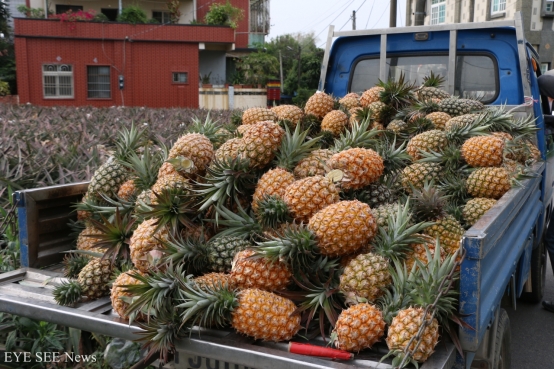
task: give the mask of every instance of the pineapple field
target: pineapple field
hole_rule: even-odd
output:
[[[382,82],[359,95],[352,92],[340,98],[317,91],[303,107],[288,105],[229,112],[129,109],[46,109],[35,107],[0,107],[4,132],[9,134],[0,164],[8,176],[6,183],[14,188],[91,180],[86,195],[75,207],[77,221],[71,225],[77,234],[75,251],[64,258],[64,269],[68,281],[53,291],[57,303],[67,306],[110,295],[114,312],[143,328],[142,343],[163,360],[170,358],[177,340],[188,335],[193,327],[228,328],[257,340],[281,342],[322,336],[329,346],[355,354],[381,344],[394,366],[423,363],[431,356],[441,336],[456,339],[457,325],[464,325],[463,317],[457,316],[457,282],[464,253],[460,248],[462,236],[511,188],[520,184],[534,164],[542,159],[534,141],[536,126],[532,119],[517,119],[501,106],[489,107],[476,100],[453,97],[440,89],[442,78],[431,73],[419,87],[403,79]]]

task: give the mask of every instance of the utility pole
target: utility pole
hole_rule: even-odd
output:
[[[356,12],[357,11],[353,10],[352,15],[352,30],[356,30]]]
[[[425,14],[425,10],[426,0],[416,0],[414,16],[414,25],[417,26],[424,25]]]
[[[301,70],[301,46],[298,46],[298,64],[297,79],[298,83],[297,84],[297,93],[299,93],[300,86]]]
[[[397,23],[396,21],[397,17],[397,0],[390,0],[390,16],[389,27],[396,27]]]
[[[282,57],[281,50],[279,50],[279,54],[280,72],[280,91],[282,95],[283,93],[283,72]]]

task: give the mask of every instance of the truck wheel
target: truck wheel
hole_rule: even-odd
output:
[[[547,267],[546,262],[546,251],[543,242],[542,242],[533,250],[530,264],[531,284],[531,292],[523,292],[520,298],[524,301],[533,303],[537,303],[541,302],[544,294],[546,275],[546,271]]]
[[[507,312],[501,308],[499,316],[499,320],[496,333],[496,340],[494,350],[494,361],[495,365],[493,369],[511,369],[511,332],[509,318]]]

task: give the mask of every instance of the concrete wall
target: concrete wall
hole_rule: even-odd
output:
[[[265,89],[237,88],[232,87],[230,88],[199,88],[199,107],[206,109],[245,109],[253,107],[263,107],[267,106],[267,90]]]

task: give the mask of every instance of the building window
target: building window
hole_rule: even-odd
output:
[[[432,25],[445,23],[446,4],[446,0],[432,0],[431,9],[431,23]]]
[[[540,70],[541,68],[541,74],[545,74],[550,68],[549,67],[549,63],[541,63]]]
[[[87,88],[88,98],[111,98],[111,91],[110,70],[110,66],[87,66]]]
[[[491,14],[503,13],[506,9],[506,0],[492,0],[491,5]]]
[[[545,4],[545,10],[548,12],[554,12],[554,1],[546,1]]]
[[[171,23],[171,19],[170,12],[160,11],[153,11],[152,14],[152,18],[157,20],[158,22],[163,24],[170,23]]]
[[[172,75],[172,82],[175,83],[188,83],[188,73],[186,72],[173,72]]]
[[[73,70],[72,65],[60,64],[47,64],[43,66],[43,92],[45,98],[73,98]]]

